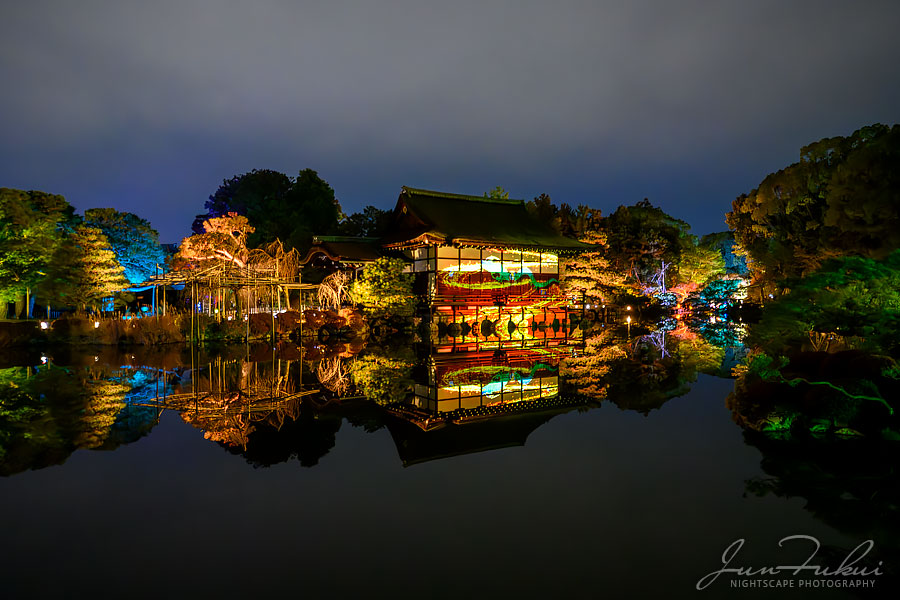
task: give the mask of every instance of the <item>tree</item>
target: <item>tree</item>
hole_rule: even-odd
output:
[[[880,259],[900,246],[900,155],[900,126],[887,127],[877,124],[856,131],[849,137],[826,138],[802,148],[800,161],[766,177],[755,190],[736,198],[726,219],[742,251],[748,258],[748,265],[758,286],[765,291],[773,290],[784,279],[812,273],[828,259],[840,256],[861,256]]]
[[[539,221],[550,224],[559,234],[578,240],[588,232],[598,230],[601,226],[602,215],[600,210],[592,208],[582,204],[575,209],[565,203],[558,207],[553,202],[549,195],[543,193],[526,203],[526,208],[530,215]]]
[[[360,304],[368,313],[383,314],[411,315],[415,307],[416,299],[412,290],[412,276],[403,272],[407,264],[401,259],[383,257],[364,267],[358,278],[350,287],[349,294],[352,301]]]
[[[339,232],[343,235],[359,237],[381,237],[386,233],[391,221],[392,212],[379,209],[373,206],[366,206],[362,212],[354,213],[341,222],[339,226]]]
[[[165,268],[165,253],[158,241],[158,232],[152,228],[149,222],[129,212],[120,212],[111,208],[95,208],[86,210],[84,214],[84,224],[101,230],[106,237],[119,263],[123,266],[126,279],[133,284],[145,282]]]
[[[589,298],[602,299],[610,296],[614,289],[624,284],[625,277],[609,268],[609,263],[605,256],[605,236],[599,231],[590,231],[585,233],[580,237],[580,241],[596,245],[596,249],[578,253],[562,261],[560,267],[560,279],[563,290],[568,294],[584,295]]]
[[[0,187],[0,302],[17,301],[17,313],[26,305],[25,300],[31,293],[33,289],[44,281],[58,247],[63,240],[65,230],[71,227],[74,221],[74,209],[63,197],[38,191],[24,191]],[[30,315],[30,305],[25,315]]]
[[[124,270],[117,260],[104,234],[97,228],[81,225],[77,225],[59,248],[52,271],[59,295],[72,305],[84,308],[99,308],[102,300],[111,296],[127,287],[128,283],[123,274]]]
[[[509,192],[505,190],[502,186],[498,186],[487,192],[484,194],[484,198],[495,199],[509,199]]]
[[[696,238],[689,233],[690,226],[685,222],[670,216],[645,199],[630,207],[621,206],[611,215],[603,221],[603,229],[606,235],[608,248],[607,257],[611,265],[616,271],[635,278],[639,282],[646,282],[658,275],[662,263],[677,264],[686,250],[693,249],[696,245]]]
[[[374,353],[368,353],[355,359],[348,367],[348,374],[359,392],[369,400],[382,405],[387,405],[403,402],[406,398],[414,383],[412,378],[413,362],[405,359],[407,353],[401,353],[397,356],[385,356]]]
[[[560,374],[564,387],[567,392],[598,401],[606,397],[611,365],[617,362],[627,359],[628,355],[621,344],[617,343],[612,329],[604,329],[597,334],[586,338],[584,348],[580,353],[565,357],[560,364]]]
[[[717,277],[725,274],[725,262],[721,254],[717,249],[711,248],[698,244],[683,248],[679,259],[675,266],[675,284],[695,284],[701,287]]]
[[[247,218],[232,212],[220,217],[214,217],[206,220],[203,224],[204,232],[184,238],[175,257],[175,265],[178,270],[203,268],[214,264],[231,263],[238,267],[246,267],[250,254],[247,243],[248,238],[254,231]]]
[[[734,233],[730,231],[726,231],[707,234],[701,237],[699,245],[703,247],[717,250],[723,258],[725,271],[728,274],[747,275],[748,271],[746,257],[737,253],[739,249],[736,243]]]
[[[313,234],[334,234],[337,230],[339,221],[343,214],[332,188],[312,169],[303,169],[295,179],[272,170],[254,170],[225,181],[206,203],[207,214],[196,217],[193,228],[196,234],[203,233],[203,222],[210,218],[219,218],[231,213],[247,217],[254,229],[247,241],[249,248],[255,248],[270,243],[277,239],[281,240],[287,250],[295,248],[302,252],[309,248]]]
[[[827,262],[818,270],[804,278],[790,282],[790,291],[766,306],[760,322],[752,328],[751,340],[776,354],[789,346],[798,346],[808,343],[815,334],[824,334],[832,338],[853,339],[853,345],[878,353],[900,356],[900,248],[881,261],[863,257],[843,257]]]

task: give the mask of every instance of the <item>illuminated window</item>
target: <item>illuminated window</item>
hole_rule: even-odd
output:
[[[549,274],[555,275],[559,273],[558,255],[549,253],[541,253],[541,266],[540,273]]]
[[[507,250],[503,252],[502,261],[503,270],[512,273],[519,273],[522,269],[522,253],[518,251],[513,251]]]

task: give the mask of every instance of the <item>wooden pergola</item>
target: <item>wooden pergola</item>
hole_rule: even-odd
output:
[[[240,266],[224,262],[207,268],[173,271],[153,277],[144,285],[153,286],[153,313],[157,315],[160,308],[165,316],[167,308],[164,293],[160,307],[159,288],[181,285],[190,290],[192,320],[194,315],[206,314],[219,320],[233,318],[240,314],[241,304],[241,291],[245,291],[246,315],[262,312],[273,314],[282,311],[282,297],[285,302],[284,306],[290,308],[290,292],[296,290],[301,292],[316,290],[319,286],[312,284],[302,284],[299,275],[287,277],[278,276],[277,266],[268,267],[259,265]],[[230,292],[233,298],[228,298]]]

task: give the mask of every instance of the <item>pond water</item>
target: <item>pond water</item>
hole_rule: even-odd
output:
[[[800,564],[811,553],[811,539],[778,542],[794,534],[813,537],[823,546],[811,563],[835,567],[866,539],[875,541],[865,563],[890,572],[898,557],[896,454],[866,442],[785,442],[740,429],[725,401],[735,388],[726,366],[699,368],[682,349],[677,366],[660,375],[653,360],[636,360],[593,399],[577,392],[585,374],[565,364],[580,348],[543,347],[455,353],[400,342],[386,349],[285,345],[205,349],[173,347],[132,352],[85,348],[6,356],[3,380],[0,476],[0,593],[4,597],[258,597],[281,593],[305,597],[695,597],[878,597],[895,586],[891,573],[860,578],[795,576],[792,588],[733,587],[732,581],[784,579],[723,574],[698,593],[698,580],[723,567],[723,552],[738,539],[746,540],[730,567]],[[799,588],[800,582],[847,580],[873,580],[875,589]],[[716,355],[727,360],[736,349]]]

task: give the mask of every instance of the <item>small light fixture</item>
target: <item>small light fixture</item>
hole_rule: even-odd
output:
[[[99,321],[95,321],[94,324],[94,329],[99,328],[100,324],[100,322]]]
[[[46,321],[41,321],[40,324],[40,328],[43,330],[47,330],[49,327],[49,323]]]
[[[633,308],[629,305],[627,305],[626,308],[627,311],[631,311],[632,309]]]

